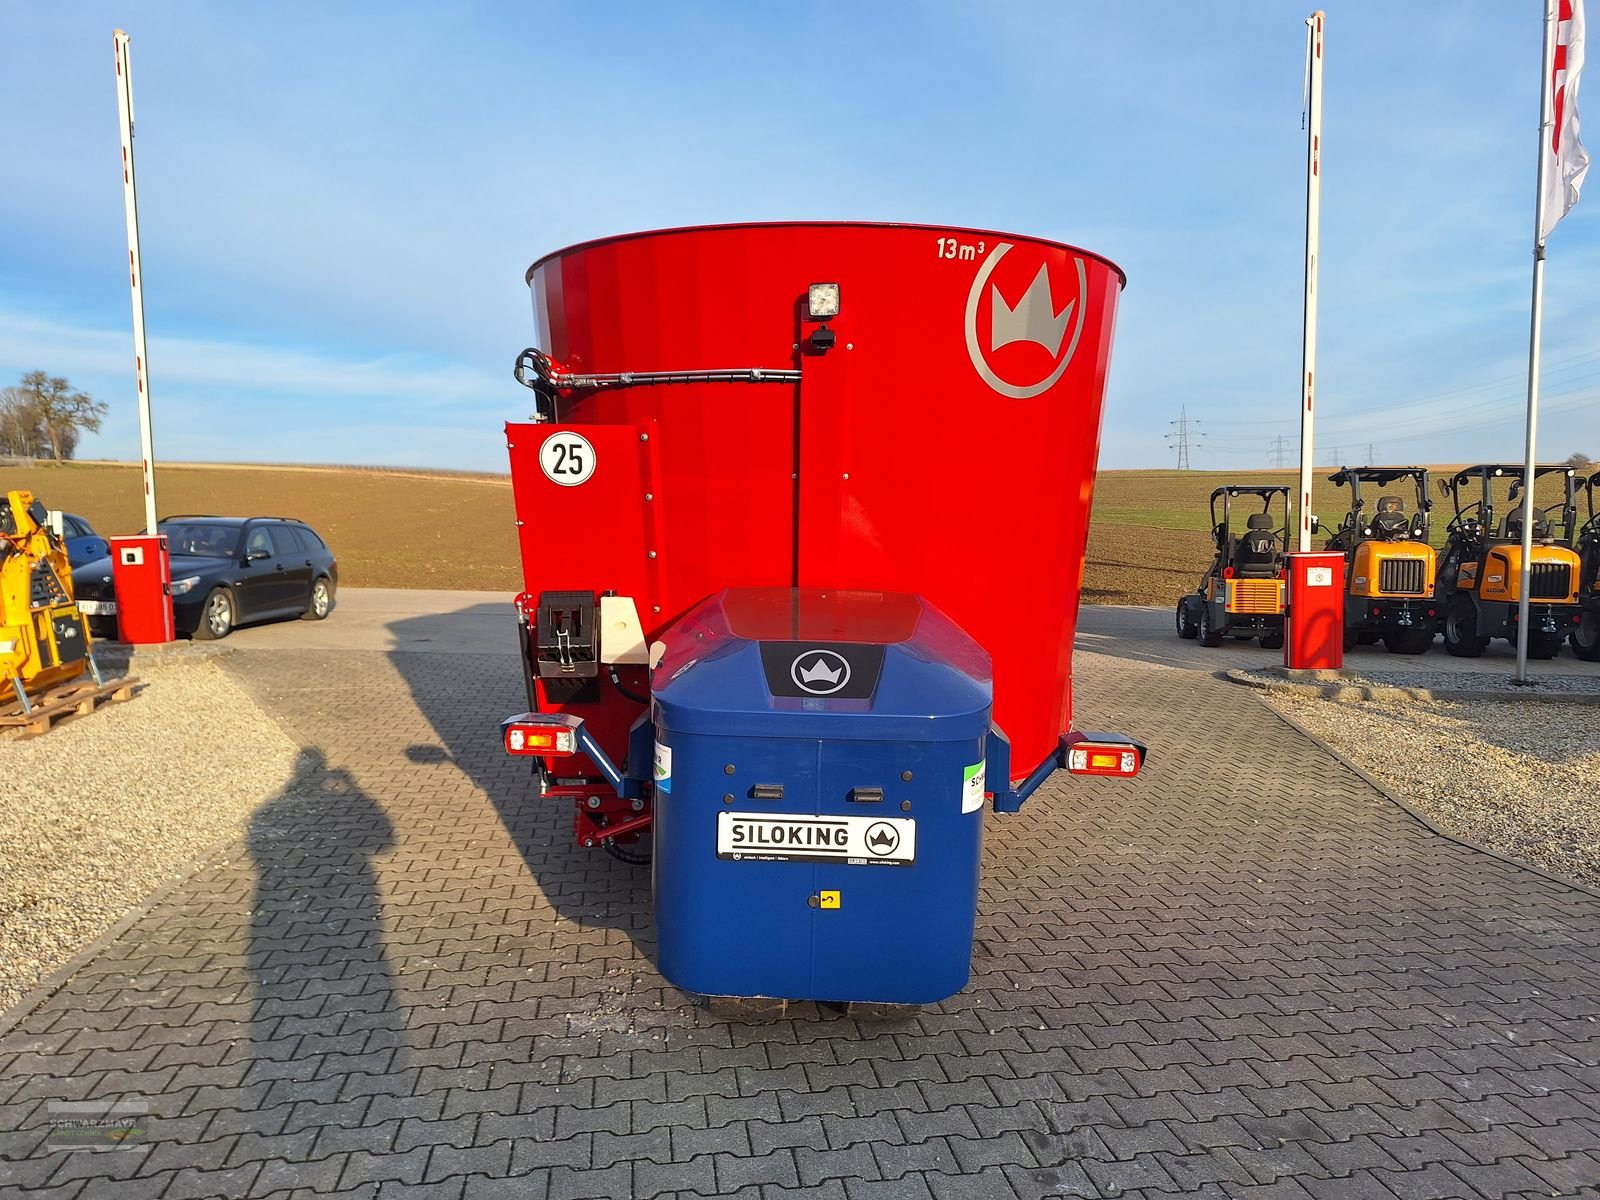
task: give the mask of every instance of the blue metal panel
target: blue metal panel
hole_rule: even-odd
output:
[[[670,785],[656,790],[654,877],[660,970],[671,983],[698,994],[926,1004],[956,993],[968,980],[978,889],[984,799],[975,772],[984,763],[992,694],[983,650],[935,611],[914,602],[915,626],[899,641],[873,643],[837,629],[836,649],[873,664],[874,685],[845,699],[794,695],[808,642],[783,627],[782,647],[738,636],[715,596],[662,634],[665,652],[653,678],[655,736]],[[728,842],[719,856],[719,821],[747,836],[849,837],[847,851],[835,844]]]
[[[657,739],[672,749],[672,792],[657,797],[654,818],[653,884],[658,936],[658,965],[663,975],[678,987],[704,995],[811,997],[812,924],[817,912],[808,903],[815,892],[815,865],[808,862],[730,862],[716,856],[717,817],[722,810],[816,812],[819,742],[788,738],[718,738],[657,729]],[[782,802],[754,801],[748,793],[756,783],[783,782],[786,796]],[[735,764],[735,775],[724,772],[728,764]]]
[[[977,902],[983,815],[982,806],[963,812],[963,770],[983,760],[980,741],[882,744],[843,741],[824,744],[821,756],[821,812],[859,817],[869,807],[887,817],[911,816],[916,822],[916,862],[909,867],[817,865],[816,889],[839,892],[839,909],[819,909],[815,914],[810,997],[892,1003],[932,1003],[960,991],[968,982]],[[851,788],[882,785],[885,800],[867,807],[848,800]],[[900,779],[909,770],[912,781]]]

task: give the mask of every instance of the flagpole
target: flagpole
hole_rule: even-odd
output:
[[[1323,40],[1324,13],[1319,10],[1306,20],[1309,30],[1308,57],[1306,234],[1304,306],[1299,490],[1300,494],[1298,550],[1303,553],[1312,550],[1311,507],[1314,441],[1314,389],[1317,323],[1317,286],[1320,239],[1320,143],[1322,124]]]
[[[150,536],[157,534],[157,511],[154,486],[153,434],[148,381],[148,361],[146,341],[133,148],[134,126],[128,35],[120,29],[114,31],[118,102],[124,182],[125,214],[127,231],[141,452],[146,532]]]
[[[1516,671],[1514,681],[1518,685],[1528,685],[1527,662],[1529,634],[1537,427],[1542,341],[1542,320],[1545,253],[1544,205],[1554,130],[1553,83],[1559,0],[1545,0],[1539,139],[1537,169],[1532,288],[1530,319],[1525,451],[1522,516]]]

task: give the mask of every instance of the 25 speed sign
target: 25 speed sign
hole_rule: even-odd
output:
[[[540,464],[544,474],[555,483],[564,486],[575,486],[584,483],[592,476],[596,463],[595,452],[590,442],[580,434],[569,432],[551,434],[544,442],[540,451]]]

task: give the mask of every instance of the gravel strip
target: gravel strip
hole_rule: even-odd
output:
[[[1600,743],[1592,708],[1558,703],[1507,704],[1491,701],[1369,701],[1356,706],[1282,691],[1266,691],[1262,698],[1335,748],[1446,831],[1562,876],[1600,887]]]
[[[164,883],[181,874],[207,849],[242,828],[246,816],[292,777],[297,747],[214,662],[139,663],[137,673],[149,685],[130,702],[110,705],[32,740],[0,739],[0,1014]]]
[[[1472,691],[1503,694],[1511,698],[1526,699],[1543,694],[1600,695],[1600,676],[1541,674],[1533,675],[1533,687],[1518,687],[1512,683],[1510,671],[1441,671],[1422,669],[1347,668],[1341,671],[1319,673],[1315,678],[1307,677],[1308,682],[1334,682],[1358,687],[1363,686],[1449,691]],[[1285,675],[1281,668],[1243,668],[1235,673],[1262,684],[1279,686],[1297,677]]]

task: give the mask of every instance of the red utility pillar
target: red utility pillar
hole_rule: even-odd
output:
[[[1336,670],[1342,668],[1346,563],[1343,552],[1299,552],[1288,555],[1288,609],[1285,620],[1285,667],[1295,669],[1321,669]]]
[[[110,542],[119,631],[122,640],[136,644],[170,643],[174,638],[173,608],[169,592],[170,570],[166,536],[111,537]]]

